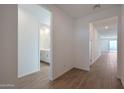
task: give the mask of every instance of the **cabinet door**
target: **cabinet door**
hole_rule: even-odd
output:
[[[49,58],[50,54],[49,56],[49,51],[41,51],[41,60],[46,62],[49,63]]]
[[[49,51],[46,51],[45,54],[45,58],[46,62],[50,63],[49,62]]]

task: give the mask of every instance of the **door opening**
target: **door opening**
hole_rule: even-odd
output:
[[[18,5],[18,78],[23,78],[21,77],[27,76],[30,74],[41,71],[41,75],[45,75],[43,74],[46,73],[48,77],[48,80],[53,80],[53,50],[52,29],[52,13],[47,9],[41,6],[37,5],[20,5],[22,4]],[[47,63],[48,65],[48,66],[46,65]],[[42,63],[43,62],[45,63]]]
[[[39,43],[40,47],[39,45],[40,49],[39,47],[40,57],[40,71],[44,73],[48,74],[48,76],[49,80],[53,80],[51,78],[53,77],[50,76],[51,70],[50,72],[51,69],[49,68],[53,65],[51,65],[52,63],[51,56],[52,58],[51,51],[52,51],[51,44],[51,34],[50,36],[51,32],[50,25],[46,24],[42,24],[44,23],[40,24],[40,30],[39,28],[40,32],[39,30],[40,34]]]
[[[113,57],[114,54],[114,57],[116,57],[115,60],[115,62],[117,62],[116,70],[118,66],[118,64],[117,59],[118,61],[118,56],[117,51],[118,51],[117,47],[118,49],[117,45],[118,41],[117,39],[118,33],[117,35],[118,31],[118,17],[116,16],[114,17],[108,18],[99,20],[92,22],[89,24],[90,30],[89,48],[90,54],[89,59],[90,57],[90,66],[98,60],[101,56],[106,55],[111,56],[111,52]],[[112,58],[112,57],[108,57],[111,58]],[[116,66],[116,63],[115,64]]]

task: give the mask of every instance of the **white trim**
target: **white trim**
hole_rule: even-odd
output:
[[[96,62],[101,55],[102,54],[98,55],[95,59],[96,60],[90,60],[92,61],[90,65],[90,66]]]
[[[32,71],[32,72],[20,75],[16,76],[19,78],[25,77],[26,76],[39,72],[39,70],[35,70],[37,71]]]
[[[39,27],[38,36],[38,62],[39,60],[38,65],[38,69],[40,72],[40,23],[39,25],[38,29]]]
[[[54,66],[55,68],[54,63],[54,53],[53,44],[54,46],[53,42],[54,44],[53,39],[53,16],[51,11],[49,12],[51,12],[50,25],[50,62],[51,60],[50,64],[49,75],[49,80],[53,81],[54,79]],[[49,11],[49,10],[48,9],[48,11]]]
[[[53,78],[53,80],[54,80],[65,74],[67,72],[76,67],[71,67],[73,68],[70,68],[65,71],[60,73]]]
[[[121,82],[124,88],[124,79],[121,78]]]

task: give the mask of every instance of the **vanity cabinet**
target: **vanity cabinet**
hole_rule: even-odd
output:
[[[40,60],[48,63],[50,62],[50,51],[48,50],[41,50],[40,53]]]

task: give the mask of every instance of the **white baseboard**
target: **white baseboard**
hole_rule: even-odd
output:
[[[94,64],[96,61],[101,55],[101,54],[94,59],[96,60],[92,60],[92,63],[90,65]]]
[[[56,76],[54,72],[54,77],[52,78],[52,82],[53,81],[61,76],[72,69],[73,68],[75,67],[71,67],[71,68],[66,70],[63,72],[62,72],[57,75]]]
[[[79,69],[86,71],[90,71],[90,68],[82,67],[83,68],[79,67],[73,67]]]
[[[90,71],[90,68],[83,68],[77,67],[73,67],[69,69],[55,76],[55,74],[52,80],[53,81],[61,76],[72,69],[75,68],[87,71]]]
[[[124,86],[124,80],[121,76],[121,80],[120,78],[123,88]]]
[[[121,78],[121,82],[124,88],[124,79]]]
[[[37,72],[41,70],[39,69],[36,70],[29,73],[25,73],[17,76],[19,77],[17,78],[23,78],[21,77],[28,76],[29,75]]]

